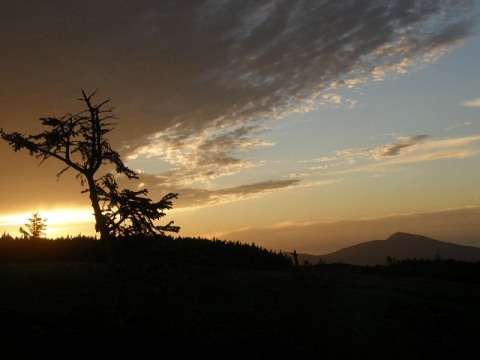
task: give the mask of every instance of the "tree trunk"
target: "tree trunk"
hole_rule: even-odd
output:
[[[100,206],[96,185],[93,176],[86,176],[89,187],[89,194],[92,206],[94,211],[95,221],[96,221],[95,228],[97,232],[100,232],[100,240],[105,241],[109,240],[110,236],[106,222],[105,216],[102,213]]]
[[[95,226],[96,231],[100,233],[100,240],[103,244],[105,251],[106,259],[108,266],[110,272],[115,276],[115,256],[112,242],[113,240],[107,225],[105,217],[100,207],[100,199],[99,201],[96,185],[93,176],[85,176],[87,180],[89,187],[89,194],[94,213],[96,223]]]

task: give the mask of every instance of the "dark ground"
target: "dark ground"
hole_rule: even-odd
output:
[[[338,265],[304,266],[277,266],[270,268],[210,265],[190,260],[181,262],[122,261],[113,267],[96,261],[89,269],[88,261],[14,262],[0,262],[0,318],[1,348],[18,356],[84,358],[88,357],[131,358],[262,359],[266,358],[331,359],[349,358],[362,359],[461,359],[477,352],[480,332],[480,290],[479,277],[466,279],[444,279],[440,276],[430,278],[420,271],[414,272],[391,271],[391,267],[367,268]]]
[[[346,270],[308,269],[259,270],[245,269],[198,269],[194,271],[176,271],[166,274],[143,273],[140,268],[114,281],[110,279],[105,264],[94,265],[93,280],[89,280],[87,265],[83,263],[60,263],[4,264],[0,266],[0,327],[2,331],[2,347],[20,355],[33,355],[37,358],[48,357],[53,354],[77,357],[104,355],[110,358],[145,355],[176,357],[191,356],[198,358],[259,358],[281,356],[336,358],[350,357],[367,358],[423,359],[428,358],[446,359],[462,357],[477,350],[477,343],[480,327],[480,286],[476,284],[427,279],[418,279],[361,274]]]

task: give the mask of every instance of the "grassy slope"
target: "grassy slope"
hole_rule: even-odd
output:
[[[114,271],[109,271],[105,264],[93,264],[93,278],[89,277],[87,264],[80,262],[52,262],[54,263],[0,264],[0,325],[3,349],[40,358],[54,354],[78,358],[106,356],[113,358],[128,356],[180,357],[246,359],[294,356],[298,358],[383,358],[387,356],[394,359],[457,358],[475,350],[480,327],[480,284],[374,275],[357,271],[353,268],[317,267],[255,270],[229,267],[181,266],[148,267],[138,263],[125,264]]]

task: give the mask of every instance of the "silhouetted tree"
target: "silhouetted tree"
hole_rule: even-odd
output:
[[[2,235],[0,236],[0,240],[8,240],[10,241],[15,239],[10,235],[10,234],[5,231],[4,231]]]
[[[82,192],[88,192],[96,221],[95,230],[100,233],[100,239],[108,239],[123,233],[130,235],[161,233],[168,231],[178,232],[180,227],[172,226],[172,222],[164,226],[154,226],[153,221],[165,216],[163,209],[171,209],[171,199],[177,198],[178,194],[170,193],[157,203],[152,203],[150,199],[141,196],[147,194],[147,190],[136,191],[124,190],[120,192],[112,174],[107,174],[97,178],[97,173],[102,165],[113,165],[117,173],[125,175],[129,179],[138,178],[136,173],[124,165],[118,152],[113,150],[106,136],[113,129],[114,121],[113,108],[103,108],[111,100],[105,100],[96,106],[92,101],[95,92],[88,96],[82,89],[82,101],[87,109],[73,115],[69,113],[60,118],[53,117],[39,118],[46,130],[39,134],[26,136],[16,132],[6,133],[0,128],[1,138],[8,142],[15,152],[24,149],[29,151],[30,155],[40,159],[41,163],[50,158],[54,158],[62,162],[66,165],[57,175],[57,179],[66,171],[71,168],[75,170],[82,185],[88,187]]]
[[[298,268],[299,264],[298,259],[298,254],[294,248],[294,252],[292,253],[294,260],[295,267],[296,265]]]
[[[173,221],[161,226],[155,225],[153,221],[158,220],[166,214],[162,210],[172,208],[172,203],[171,199],[176,198],[177,194],[170,193],[166,195],[158,202],[154,202],[150,199],[142,196],[148,193],[147,189],[136,191],[126,189],[120,192],[112,174],[108,174],[102,178],[101,182],[97,183],[97,191],[99,198],[103,203],[103,213],[110,235],[117,237],[120,236],[133,236],[141,234],[152,235],[159,233],[163,235],[165,231],[178,232],[180,228],[173,225]]]
[[[27,239],[38,239],[45,235],[45,231],[47,226],[46,219],[41,218],[37,211],[30,218],[26,220],[29,221],[23,225],[28,229],[26,230],[21,227],[19,229],[20,233]]]

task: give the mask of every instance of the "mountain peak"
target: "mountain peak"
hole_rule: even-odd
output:
[[[410,239],[415,238],[427,238],[424,236],[418,235],[402,232],[397,232],[395,233],[386,239],[386,240],[391,241],[398,241]]]
[[[305,260],[314,263],[320,259],[328,263],[344,263],[358,265],[367,265],[371,266],[385,263],[387,257],[396,258],[397,260],[408,259],[435,259],[439,257],[446,259],[452,259],[460,261],[475,262],[480,261],[480,248],[440,241],[421,235],[402,232],[396,232],[385,240],[375,240],[359,243],[339,250],[332,253],[321,255],[317,255],[299,254],[299,262],[301,263]]]

